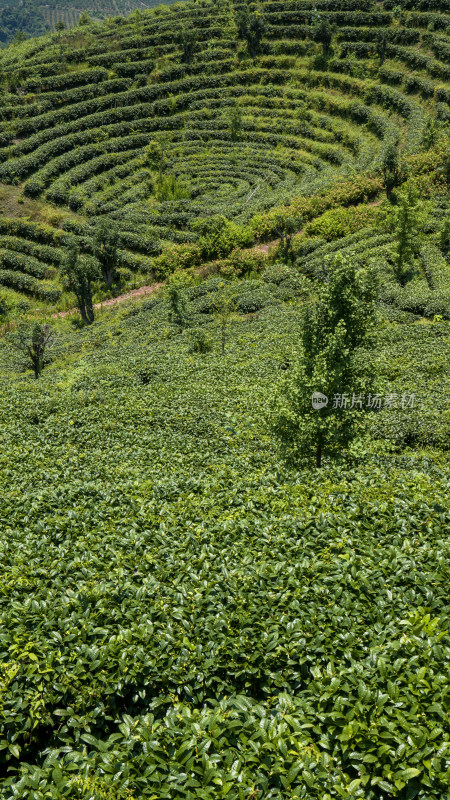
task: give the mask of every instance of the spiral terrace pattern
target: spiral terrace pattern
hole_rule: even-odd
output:
[[[268,209],[335,184],[338,179],[378,169],[382,142],[393,139],[406,155],[419,151],[427,119],[449,119],[450,17],[445,0],[367,3],[361,12],[355,0],[266,2],[257,6],[266,26],[259,54],[251,58],[235,24],[240,5],[204,0],[153,10],[124,19],[120,17],[35,40],[3,53],[0,64],[2,72],[0,182],[23,185],[24,196],[71,209],[60,230],[20,220],[0,219],[0,283],[53,302],[59,295],[57,272],[65,245],[73,236],[89,252],[94,219],[107,215],[120,225],[122,266],[149,273],[155,256],[169,244],[196,241],[195,219],[217,213],[241,223]],[[153,175],[145,156],[146,148],[156,137],[165,147],[165,170],[181,189],[181,199],[158,199],[152,190]],[[326,59],[314,35],[319,19],[327,19],[334,27],[332,50]],[[185,29],[193,32],[195,44],[193,59],[184,63],[180,36]],[[383,58],[377,52],[377,42],[384,41]],[[233,115],[238,121],[238,130],[233,130]]]

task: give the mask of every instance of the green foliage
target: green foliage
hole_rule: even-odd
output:
[[[394,275],[402,287],[411,279],[414,268],[414,259],[420,248],[420,228],[421,218],[419,212],[419,202],[418,193],[414,183],[409,182],[406,188],[400,195],[398,206],[394,210],[394,219],[396,239],[396,251],[394,261]]]
[[[358,275],[353,264],[337,256],[332,266],[328,284],[322,288],[316,305],[306,307],[301,336],[301,356],[294,372],[287,380],[276,400],[273,415],[273,426],[290,458],[297,462],[308,461],[315,457],[316,467],[321,467],[323,454],[330,455],[342,452],[354,437],[363,403],[361,399],[373,378],[359,351],[365,343],[373,322],[375,293],[372,280],[365,275]],[[318,391],[328,399],[323,407],[314,407],[313,398]]]
[[[404,176],[404,171],[400,159],[398,147],[392,139],[388,139],[385,143],[381,155],[381,169],[383,176],[387,199],[391,200],[393,194],[393,190],[400,185]]]
[[[276,230],[280,240],[277,251],[276,257],[285,262],[288,263],[292,262],[294,256],[293,245],[293,237],[295,233],[299,231],[302,226],[302,222],[299,218],[291,217],[282,217]]]
[[[43,369],[46,364],[50,363],[51,359],[50,351],[55,343],[55,339],[54,332],[49,325],[36,322],[31,326],[24,323],[20,324],[16,332],[10,334],[10,341],[13,347],[20,351],[23,358],[25,366],[32,369],[34,374],[35,380],[39,378]]]
[[[194,58],[196,47],[196,36],[194,31],[184,26],[180,35],[180,42],[182,53],[182,62],[187,64],[191,64]]]
[[[74,246],[68,249],[66,258],[62,265],[62,274],[66,281],[68,289],[75,294],[77,304],[82,320],[86,324],[91,324],[94,320],[94,313],[92,297],[92,283],[99,275],[99,262],[95,259],[80,255],[78,248]]]
[[[171,323],[175,325],[181,330],[188,324],[189,320],[185,296],[181,287],[175,283],[171,282],[167,288],[167,297],[169,309],[169,319]]]
[[[443,253],[447,255],[450,249],[450,215],[447,215],[444,221],[440,234],[440,246]]]
[[[387,48],[387,36],[385,31],[381,31],[377,34],[376,41],[376,51],[380,61],[380,67],[383,66],[385,60]]]
[[[225,353],[228,330],[232,319],[233,314],[240,305],[232,285],[219,284],[219,288],[223,289],[214,304],[215,320],[220,333],[221,349],[222,357]],[[242,297],[240,310],[247,311],[246,307],[242,308]]]
[[[357,231],[365,228],[372,222],[376,221],[376,213],[375,209],[371,208],[366,204],[361,204],[347,208],[330,209],[305,226],[305,231],[310,235],[316,235],[328,241],[332,241],[349,235]]]
[[[192,226],[195,231],[199,234],[198,245],[201,251],[201,255],[203,259],[211,259],[228,255],[237,246],[244,247],[250,245],[253,238],[251,233],[248,229],[231,222],[224,215],[214,215],[207,218],[201,218],[195,221]]]
[[[166,174],[157,179],[155,190],[155,195],[159,202],[168,201],[175,201],[189,198],[191,195],[191,190],[188,182],[184,179],[172,174]]]
[[[315,800],[358,793],[366,800],[379,800],[384,785],[399,800],[413,791],[419,799],[443,800],[448,785],[447,668],[450,643],[448,631],[448,452],[450,427],[445,399],[448,380],[449,323],[379,322],[376,363],[387,392],[417,392],[414,409],[384,408],[363,418],[373,438],[349,469],[287,470],[264,421],[275,389],[297,358],[302,304],[270,304],[250,319],[238,313],[229,320],[224,358],[213,312],[200,319],[194,304],[210,295],[211,307],[225,288],[216,277],[184,288],[190,313],[216,344],[206,357],[190,352],[190,337],[167,333],[167,302],[113,308],[79,332],[59,319],[60,355],[36,382],[11,370],[6,343],[0,349],[2,466],[0,499],[2,564],[0,678],[1,794],[8,800],[151,798],[226,797],[235,800],[255,792],[279,800],[302,794]],[[263,283],[273,293],[295,271],[277,266]],[[236,295],[257,287],[253,280],[229,283]]]
[[[230,134],[232,141],[238,141],[242,136],[242,111],[239,105],[235,104],[231,108],[229,112],[229,122]]]
[[[236,21],[239,37],[246,40],[249,54],[253,58],[259,54],[261,50],[262,39],[265,33],[266,28],[264,20],[260,13],[249,10],[247,5],[238,13]]]
[[[422,136],[422,144],[425,149],[429,149],[435,145],[438,139],[438,130],[436,125],[436,121],[432,119],[427,119]]]
[[[33,7],[29,2],[16,5],[7,3],[0,10],[0,45],[7,45],[10,41],[13,45],[19,45],[30,36],[39,36],[46,32],[48,29],[41,11],[38,7]]]
[[[433,14],[434,35],[428,31],[429,13],[420,8],[410,26],[393,24],[391,12],[373,7],[331,8],[328,0],[317,8],[273,9],[269,4],[229,6],[206,0],[202,7],[184,6],[72,27],[79,17],[60,16],[58,2],[52,0],[51,11],[43,11],[52,26],[63,17],[69,29],[43,39],[39,46],[30,41],[3,53],[1,71],[3,78],[0,183],[24,186],[24,197],[14,198],[14,208],[21,202],[23,215],[35,219],[48,213],[49,204],[64,206],[79,216],[76,236],[82,252],[92,253],[92,230],[88,220],[98,217],[121,226],[120,267],[141,274],[166,274],[174,260],[172,245],[193,245],[199,237],[194,224],[199,217],[220,217],[252,231],[254,239],[275,238],[280,217],[301,217],[306,223],[329,208],[355,203],[357,191],[363,204],[375,198],[381,181],[373,170],[381,165],[384,143],[398,143],[399,164],[409,161],[426,145],[437,155],[436,175],[445,180],[446,162],[440,155],[448,106],[447,71],[442,57],[447,51],[445,28],[439,27],[440,14]],[[343,57],[315,58],[317,46],[313,41],[318,30],[325,34],[328,25],[334,26]],[[80,0],[78,10],[91,12],[91,20],[116,12],[112,0]],[[17,275],[16,288],[37,296],[39,284]],[[386,42],[386,63],[379,67],[375,44],[380,37]],[[249,60],[238,42],[248,35],[254,60]],[[386,169],[387,191],[392,194],[396,180],[395,170]],[[167,249],[163,267],[150,260]],[[134,0],[122,0],[121,10],[132,10]],[[10,286],[14,279],[8,266],[4,279]],[[226,258],[223,248],[211,258]],[[349,196],[337,192],[346,183]],[[241,18],[240,35],[234,21]]]
[[[151,141],[145,149],[145,157],[144,155],[145,163],[147,164],[158,172],[158,176],[160,178],[167,165],[167,150],[168,144],[165,139],[156,139]]]
[[[362,5],[358,0],[233,5],[207,0],[119,17],[138,5],[136,0],[77,0],[75,9],[33,0],[51,27],[62,18],[67,30],[16,44],[0,53],[0,282],[2,289],[0,380],[2,391],[0,493],[2,580],[0,594],[0,794],[7,800],[164,800],[275,800],[348,798],[442,800],[448,791],[448,511],[450,266],[448,256],[449,17],[442,0],[406,0]],[[74,325],[72,316],[53,319],[58,335],[52,365],[34,381],[30,372],[19,373],[12,338],[25,318],[29,335],[36,320],[79,303],[89,323],[110,265],[124,282],[125,304],[104,305],[94,325]],[[300,388],[317,391],[325,381],[328,410],[306,407]],[[287,465],[267,421],[275,412],[294,465]],[[170,278],[166,290],[133,300],[127,290]],[[381,288],[376,318],[377,348],[365,336],[374,317],[372,270]],[[416,184],[423,216],[400,187],[408,172]],[[404,286],[392,273],[399,259],[412,276]],[[359,393],[388,399],[359,409]],[[84,10],[92,21],[75,25]],[[379,201],[384,187],[393,204]]]
[[[3,323],[7,320],[11,309],[11,304],[9,298],[3,291],[0,295],[0,322]]]
[[[108,288],[111,289],[114,283],[117,282],[119,276],[117,271],[118,263],[118,255],[119,233],[115,226],[105,219],[101,219],[95,228],[94,237],[94,255],[99,263],[102,276]]]
[[[333,34],[333,28],[327,17],[322,17],[319,21],[313,32],[314,38],[317,41],[322,45],[323,55],[325,58],[329,56]]]
[[[79,18],[78,23],[78,25],[82,27],[85,26],[89,25],[89,24],[91,20],[89,13],[87,11],[83,11]]]
[[[193,354],[194,353],[204,354],[209,352],[213,349],[213,345],[207,333],[202,327],[197,330],[193,331],[191,335],[190,350]]]

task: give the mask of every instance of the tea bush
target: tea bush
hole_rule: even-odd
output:
[[[450,424],[448,405],[448,323],[382,322],[376,359],[386,395],[397,393],[397,407],[380,409],[349,465],[327,465],[324,473],[288,470],[263,418],[282,373],[296,357],[300,306],[278,300],[277,289],[295,277],[295,271],[272,267],[261,279],[230,283],[243,309],[231,320],[224,357],[214,319],[205,314],[200,331],[214,346],[208,354],[192,352],[191,333],[170,334],[166,302],[147,301],[132,314],[115,310],[89,328],[73,331],[61,321],[59,357],[42,374],[38,394],[31,376],[16,374],[5,342],[0,348],[4,410],[2,417],[2,583],[0,653],[2,667],[1,732],[2,793],[5,798],[115,797],[241,797],[242,791],[272,798],[344,796],[350,793],[372,800],[384,794],[444,798],[448,781],[446,666],[450,645],[448,633],[448,455]],[[225,282],[216,277],[185,290],[191,318],[199,301],[209,296],[213,312]],[[415,408],[401,408],[402,393],[416,393]]]

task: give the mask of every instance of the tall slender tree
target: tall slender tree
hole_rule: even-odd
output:
[[[391,201],[393,197],[393,193],[395,188],[400,185],[404,177],[404,171],[400,162],[400,158],[398,146],[392,139],[388,139],[384,144],[381,154],[381,169],[383,176],[387,199]]]
[[[74,246],[69,249],[62,267],[62,273],[65,278],[67,286],[75,295],[78,308],[83,321],[87,324],[91,324],[94,320],[94,311],[92,297],[92,282],[99,277],[100,270],[98,262],[93,258],[80,255],[79,249]]]
[[[364,396],[371,374],[370,363],[361,350],[368,343],[374,320],[376,285],[371,273],[357,271],[350,261],[339,256],[334,260],[329,283],[321,288],[317,302],[308,307],[304,316],[301,338],[301,358],[275,398],[271,417],[274,431],[281,441],[287,455],[295,462],[312,461],[320,469],[324,455],[332,456],[346,449],[356,434],[364,405]]]
[[[111,289],[113,285],[118,279],[118,255],[119,235],[116,227],[110,220],[102,219],[96,226],[94,237],[94,253],[100,265],[102,276],[108,288]]]
[[[266,28],[263,17],[258,13],[250,11],[247,6],[238,15],[236,21],[239,37],[246,40],[249,56],[254,57],[261,52],[261,44]]]
[[[396,250],[394,260],[394,275],[402,287],[412,278],[414,267],[414,258],[419,253],[421,239],[420,232],[421,215],[420,214],[417,189],[412,182],[408,182],[405,190],[401,192],[398,206],[394,210],[396,242]]]

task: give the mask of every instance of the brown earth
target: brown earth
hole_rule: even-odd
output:
[[[104,307],[111,306],[126,301],[126,300],[141,297],[152,293],[164,285],[162,282],[144,286],[137,289],[132,290],[116,297],[110,298],[99,303],[94,304],[94,309],[100,309]],[[56,313],[51,316],[55,317],[64,317],[78,312],[78,308],[74,307],[68,310]]]

